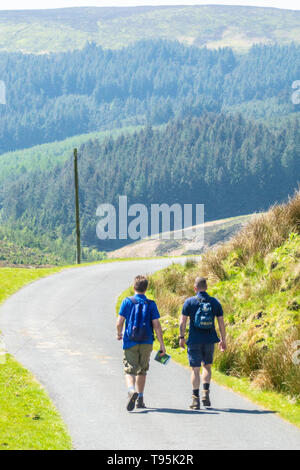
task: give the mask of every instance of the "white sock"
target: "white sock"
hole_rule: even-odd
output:
[[[135,387],[131,386],[128,388],[128,392],[130,393],[135,392]]]

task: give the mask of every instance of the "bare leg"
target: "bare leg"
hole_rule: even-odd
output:
[[[212,369],[211,371],[212,366],[210,365],[204,365],[203,367],[202,380],[203,384],[210,384],[212,375]]]
[[[128,389],[132,388],[136,389],[135,388],[136,377],[133,375],[126,374],[125,378],[127,386]]]
[[[138,397],[138,393],[136,391],[135,386],[136,380],[136,376],[127,374],[125,377],[126,382],[128,389],[128,399],[126,408],[130,412],[134,410],[137,397]]]
[[[203,370],[202,377],[203,383],[202,402],[205,407],[210,407],[211,405],[209,387],[210,389],[211,375],[212,377],[211,365],[205,365],[204,367],[203,365]]]
[[[138,393],[143,393],[145,388],[146,379],[146,375],[138,375],[136,378],[136,389]]]
[[[199,410],[200,408],[199,394],[200,382],[200,367],[193,367],[192,369],[191,380],[193,392],[192,401],[190,408],[194,410]]]
[[[192,371],[191,380],[193,390],[199,389],[200,387],[200,367],[195,367],[191,369],[193,370]]]

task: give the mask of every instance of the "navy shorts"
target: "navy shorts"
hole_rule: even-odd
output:
[[[197,345],[192,345],[188,347],[188,356],[189,362],[191,367],[201,367],[202,364],[207,365],[213,364],[214,352],[215,344],[195,344]]]

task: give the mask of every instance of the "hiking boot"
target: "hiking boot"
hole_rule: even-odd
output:
[[[208,390],[203,390],[202,395],[202,403],[204,407],[211,407],[210,394]]]
[[[190,409],[196,410],[200,410],[200,401],[199,397],[197,397],[193,395],[192,398],[192,404],[190,405]]]
[[[136,408],[139,409],[145,409],[146,407],[144,402],[143,397],[138,397],[136,404]]]
[[[136,392],[129,392],[128,395],[127,407],[127,411],[132,411],[134,410],[136,401],[138,397],[138,393]]]

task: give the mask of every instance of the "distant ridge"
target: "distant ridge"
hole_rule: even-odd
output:
[[[63,22],[73,27],[75,17],[78,22],[77,26],[81,29],[88,32],[93,31],[98,31],[98,27],[97,22],[101,19],[108,20],[120,17],[125,17],[142,13],[146,13],[158,9],[163,9],[178,8],[178,4],[174,6],[148,6],[126,7],[75,7],[50,9],[32,10],[8,10],[0,11],[0,21],[4,20],[8,21],[23,22],[23,21],[31,23],[37,20],[48,20],[58,22]]]
[[[44,10],[14,10],[0,11],[0,50],[39,53],[64,51],[83,47],[87,41],[93,41],[105,48],[120,48],[138,40],[145,39],[162,38],[175,40],[200,47],[205,46],[213,48],[228,46],[241,51],[248,50],[254,43],[281,43],[300,42],[300,11],[284,10],[275,8],[236,6],[208,5],[184,6],[176,5],[170,6],[111,7],[79,7]]]

